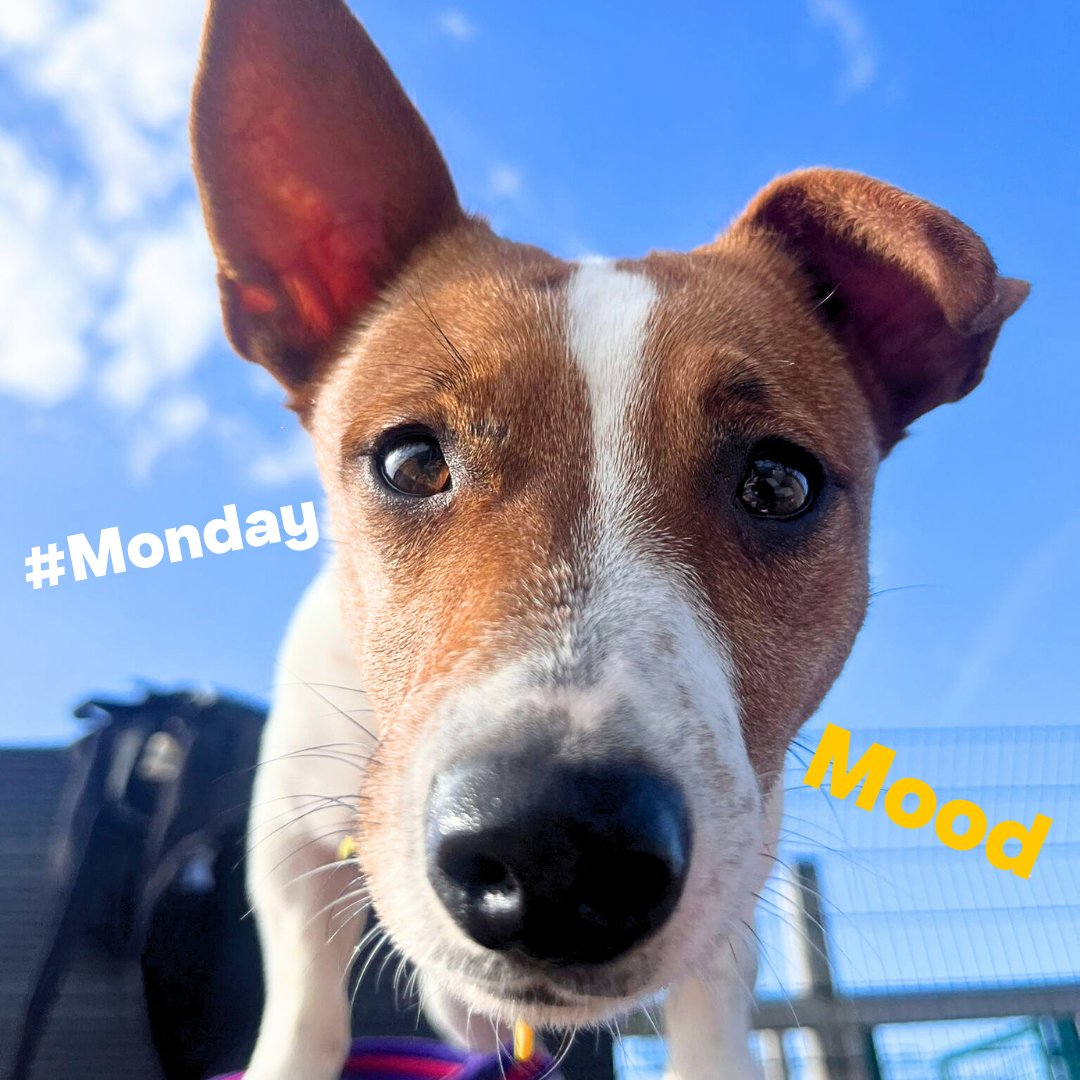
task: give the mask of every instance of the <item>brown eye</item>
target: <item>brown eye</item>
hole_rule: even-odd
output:
[[[431,434],[420,432],[408,432],[397,436],[378,453],[376,460],[381,477],[390,488],[399,493],[416,497],[431,497],[449,489],[451,482],[451,474],[436,438]]]
[[[738,499],[744,509],[753,516],[778,520],[791,519],[806,511],[813,504],[814,488],[807,474],[810,470],[792,453],[787,453],[782,449],[770,448],[769,452],[752,455],[738,491]]]

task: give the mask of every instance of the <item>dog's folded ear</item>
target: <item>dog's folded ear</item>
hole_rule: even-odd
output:
[[[432,136],[377,49],[342,0],[211,0],[193,101],[192,136],[196,173],[209,231],[219,264],[219,281],[227,333],[239,353],[266,366],[292,393],[294,406],[301,407],[337,339],[394,275],[419,244],[463,219],[450,175]]]
[[[797,261],[808,278],[808,300],[829,324],[845,349],[873,411],[883,450],[894,444],[914,419],[940,404],[961,398],[979,383],[1003,321],[1017,310],[1030,291],[1026,282],[999,276],[988,249],[971,229],[938,207],[869,177],[840,170],[810,169],[783,176],[763,189],[723,237],[724,243],[776,243]]]

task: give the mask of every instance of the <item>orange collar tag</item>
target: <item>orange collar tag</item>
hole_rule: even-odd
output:
[[[535,1051],[535,1035],[533,1029],[522,1019],[515,1022],[513,1034],[513,1050],[515,1061],[526,1062],[533,1058]]]

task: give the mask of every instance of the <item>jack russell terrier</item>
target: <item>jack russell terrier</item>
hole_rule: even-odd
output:
[[[463,209],[432,134],[343,0],[211,0],[194,98],[194,157],[231,343],[279,379],[314,444],[337,542],[335,559],[308,590],[288,630],[255,793],[248,879],[264,950],[268,998],[248,1080],[332,1080],[350,1037],[346,977],[372,904],[392,952],[413,963],[427,1016],[452,1040],[487,1050],[516,1018],[559,1030],[606,1023],[664,991],[670,1078],[751,1077],[747,1036],[756,953],[746,927],[775,857],[785,749],[841,670],[866,610],[868,533],[874,470],[916,417],[977,385],[1004,320],[1022,304],[1029,286],[999,275],[983,242],[950,214],[881,182],[850,172],[812,168],[773,180],[721,236],[688,253],[656,252],[640,260],[570,262],[501,238]],[[337,855],[346,836],[355,836],[356,860]]]

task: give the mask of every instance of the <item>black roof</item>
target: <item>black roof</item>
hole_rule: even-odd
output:
[[[8,749],[0,751],[0,1069],[8,1069],[16,1024],[34,967],[43,946],[47,913],[45,875],[49,834],[67,772],[68,751],[47,749]],[[65,979],[32,1073],[36,1080],[157,1080],[161,1075],[149,1038],[139,969],[104,962],[88,947],[82,949]]]
[[[63,749],[0,749],[0,1076],[9,1070],[15,1029],[34,968],[44,946],[48,913],[46,878],[50,834],[67,774],[70,751]],[[161,1080],[162,1073],[152,1047],[139,965],[118,962],[85,943],[65,977],[35,1063],[32,1080]],[[367,1034],[432,1034],[413,1009],[398,1010],[385,978],[380,992],[370,979],[357,996],[354,1029]],[[565,1073],[574,1080],[612,1080],[610,1045],[607,1035],[597,1040],[590,1036],[577,1040]]]

